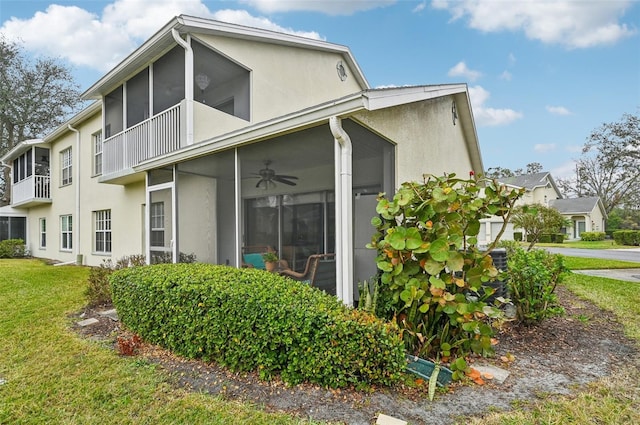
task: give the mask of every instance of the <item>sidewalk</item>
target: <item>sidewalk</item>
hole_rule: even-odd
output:
[[[589,270],[575,270],[572,272],[576,273],[588,275],[632,282],[640,283],[640,268],[636,268],[632,269],[611,269]]]

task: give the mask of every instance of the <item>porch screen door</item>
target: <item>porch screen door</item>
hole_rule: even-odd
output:
[[[148,187],[147,234],[148,241],[147,245],[148,247],[147,262],[151,264],[176,262],[177,258],[177,251],[175,229],[175,204],[173,182]]]

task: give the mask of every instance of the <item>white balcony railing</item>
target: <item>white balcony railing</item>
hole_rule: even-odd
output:
[[[50,177],[48,176],[33,175],[12,185],[12,204],[21,204],[26,202],[41,201],[50,201]]]
[[[123,131],[103,141],[103,174],[107,175],[112,173],[116,173],[135,166],[144,161],[176,150],[180,147],[181,135],[181,105],[176,105],[153,117]]]

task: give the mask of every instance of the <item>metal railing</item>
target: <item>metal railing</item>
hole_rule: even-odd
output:
[[[181,137],[181,105],[179,104],[164,111],[157,115],[106,139],[103,143],[103,174],[115,173],[135,166],[144,161],[176,150],[180,147]]]
[[[50,176],[33,175],[12,185],[12,204],[19,204],[26,201],[33,200],[49,200],[51,195],[50,186]]]

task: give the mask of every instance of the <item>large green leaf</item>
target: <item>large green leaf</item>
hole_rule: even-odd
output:
[[[447,241],[443,239],[438,239],[432,243],[429,249],[429,253],[433,259],[433,260],[438,261],[444,261],[448,260],[449,256],[449,246]]]
[[[445,261],[447,266],[450,271],[462,271],[464,264],[464,257],[460,252],[454,251],[449,254],[449,258]]]
[[[437,275],[445,268],[445,264],[442,262],[438,262],[432,259],[427,259],[429,260],[426,260],[423,267],[426,272],[430,275]]]

